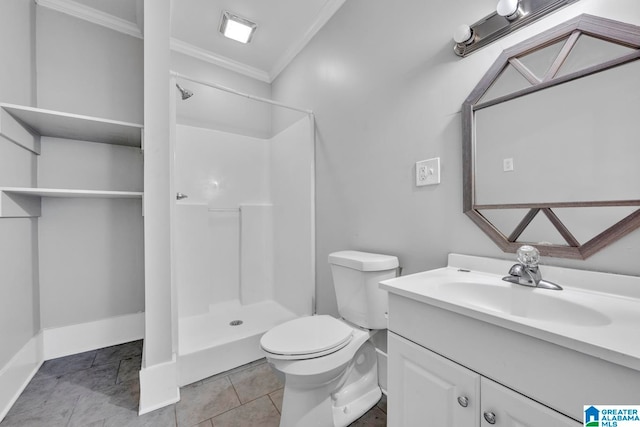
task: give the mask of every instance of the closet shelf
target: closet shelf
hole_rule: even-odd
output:
[[[87,116],[60,112],[38,108],[10,104],[0,103],[0,134],[32,151],[39,153],[39,137],[44,136],[86,141],[142,148],[142,125]]]
[[[115,191],[91,190],[67,189],[35,188],[23,187],[0,187],[0,217],[39,217],[41,214],[41,197],[87,198],[103,198],[140,199],[143,197],[143,192]]]
[[[0,187],[0,191],[8,193],[44,197],[91,198],[142,198],[143,192],[114,191],[96,190],[72,189],[33,188],[24,187]]]

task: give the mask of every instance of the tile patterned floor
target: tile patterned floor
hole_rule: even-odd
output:
[[[145,427],[277,427],[279,423],[283,392],[283,384],[263,359],[205,379],[181,388],[181,400],[175,404],[141,416],[137,415],[139,392],[138,372],[141,364],[142,341],[128,343],[48,361],[44,363],[2,422],[0,427]],[[354,427],[386,427],[386,401],[384,397],[377,405],[350,426]]]

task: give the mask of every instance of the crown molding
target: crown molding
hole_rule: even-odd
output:
[[[276,62],[269,73],[270,83],[278,77],[278,76],[304,48],[319,31],[343,5],[347,0],[328,0],[323,7],[314,23],[300,39],[288,49],[285,52]]]
[[[90,7],[83,5],[71,0],[36,0],[36,4],[92,23],[102,26],[127,35],[142,39],[143,35],[141,30],[136,24]]]
[[[322,8],[317,18],[305,34],[280,57],[270,71],[265,71],[234,60],[190,44],[175,38],[171,38],[170,45],[171,50],[181,53],[267,83],[272,83],[275,79],[304,48],[318,32],[347,0],[328,0]],[[35,0],[36,4],[113,30],[124,34],[143,39],[143,32],[137,24],[84,5],[72,0]]]
[[[269,74],[265,71],[239,62],[223,56],[215,54],[210,51],[200,48],[175,38],[171,38],[170,45],[172,50],[201,60],[230,70],[244,75],[267,83],[272,83]]]

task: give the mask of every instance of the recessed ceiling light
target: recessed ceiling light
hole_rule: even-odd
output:
[[[223,14],[220,28],[220,32],[226,37],[245,44],[251,41],[253,35],[257,27],[255,23],[225,11]]]

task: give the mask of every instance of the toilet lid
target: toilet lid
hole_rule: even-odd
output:
[[[264,334],[261,340],[261,345],[264,350],[270,353],[285,355],[308,355],[318,353],[326,354],[328,350],[340,348],[348,343],[353,334],[353,329],[346,324],[328,315],[318,315],[295,319],[284,323],[270,330]]]

